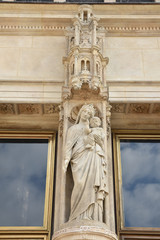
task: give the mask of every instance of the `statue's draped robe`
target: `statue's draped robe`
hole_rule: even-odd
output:
[[[106,187],[104,183],[105,182],[104,178],[103,180],[104,172],[102,165],[102,160],[101,162],[102,157],[96,151],[96,147],[90,150],[85,148],[84,139],[85,135],[84,130],[81,125],[77,124],[69,128],[67,136],[66,146],[65,153],[65,158],[70,159],[74,183],[71,199],[71,205],[70,220],[76,219],[88,209],[93,204],[97,203],[99,198],[104,198],[104,194],[107,193]],[[98,192],[97,194],[95,190],[97,188]],[[100,201],[104,199],[99,199]]]

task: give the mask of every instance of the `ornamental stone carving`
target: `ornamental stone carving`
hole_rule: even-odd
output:
[[[96,225],[92,223],[94,225],[85,225],[84,223],[84,226],[75,226],[66,228],[59,231],[54,235],[54,239],[57,240],[73,240],[77,239],[79,240],[83,239],[88,240],[94,239],[109,240],[118,240],[117,235],[112,232],[106,229],[106,227],[102,225],[103,226],[98,226],[97,222]]]
[[[18,104],[19,113],[22,114],[37,114],[42,113],[41,105],[39,104]]]
[[[125,109],[125,104],[121,103],[114,103],[116,104],[112,104],[112,113],[124,113]]]
[[[103,38],[104,37],[100,30],[98,32],[98,23],[99,19],[94,16],[92,12],[92,8],[88,5],[84,5],[79,8],[79,12],[77,16],[73,20],[73,27],[68,29],[66,33],[67,37],[67,43],[68,47],[67,51],[69,55],[63,59],[65,64],[66,72],[66,83],[71,87],[75,89],[80,89],[83,84],[88,84],[90,88],[96,90],[101,87],[104,83],[104,68],[108,62],[108,58],[104,58],[102,54]]]
[[[139,103],[131,103],[129,106],[128,114],[129,113],[140,113],[144,114],[149,112],[149,110],[150,104],[142,103],[137,104]]]
[[[1,103],[0,106],[0,114],[14,114],[15,113],[14,104],[9,104]]]
[[[44,113],[46,114],[50,114],[59,113],[59,104],[45,104],[44,107]]]
[[[159,114],[160,112],[160,103],[155,103],[153,109],[153,113],[155,113]]]

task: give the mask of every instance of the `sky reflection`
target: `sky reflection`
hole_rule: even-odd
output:
[[[43,224],[44,203],[45,197],[46,168],[47,166],[48,140],[32,140],[26,139],[21,142],[21,140],[2,140],[1,138],[0,143],[0,207],[0,226],[42,226]]]
[[[128,227],[160,227],[160,171],[160,141],[156,141],[152,140],[148,141],[134,140],[121,140],[120,143],[121,151],[122,173],[122,178],[123,190],[122,188],[123,196],[123,202],[125,226]]]

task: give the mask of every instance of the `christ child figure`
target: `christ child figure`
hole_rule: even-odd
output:
[[[102,127],[100,127],[101,125],[101,119],[98,117],[94,117],[90,119],[90,128],[87,128],[86,131],[87,136],[85,138],[85,147],[91,150],[93,150],[95,148],[96,153],[102,157],[102,158],[106,157],[104,155],[104,141],[105,135],[104,131]],[[104,165],[104,162],[103,163]]]

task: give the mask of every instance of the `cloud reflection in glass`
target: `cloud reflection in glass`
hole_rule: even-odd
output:
[[[46,169],[47,165],[48,140],[42,139],[1,139],[0,142],[0,226],[43,226],[44,205],[45,197]]]
[[[122,188],[124,217],[125,227],[160,227],[160,141],[148,140],[121,140],[120,143],[121,154],[122,174]]]

